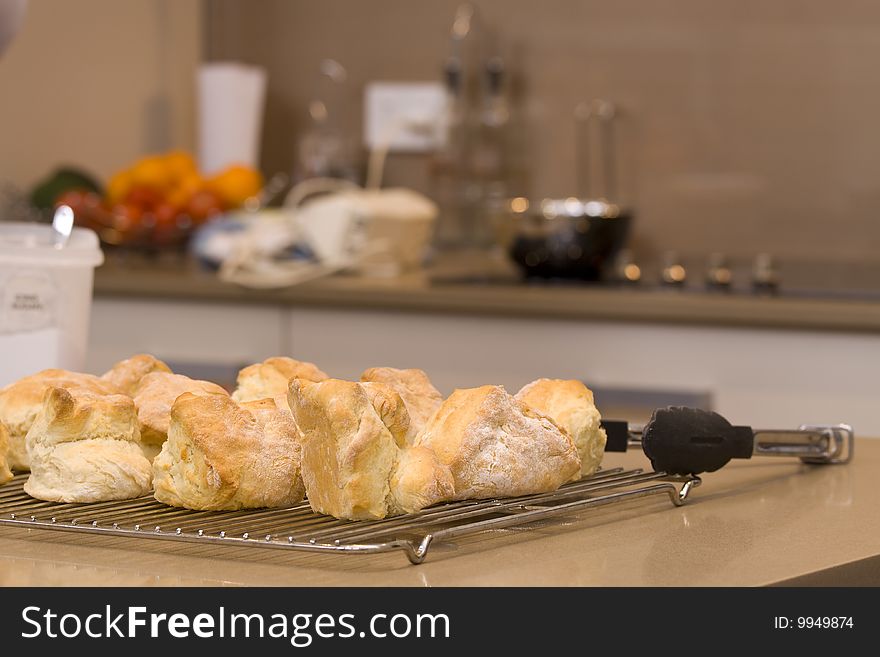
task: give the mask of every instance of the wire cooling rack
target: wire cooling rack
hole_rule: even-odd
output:
[[[667,496],[675,506],[683,504],[692,488],[700,484],[699,477],[674,478],[664,473],[614,468],[566,485],[553,492],[511,498],[444,503],[412,514],[371,521],[346,521],[314,513],[306,502],[284,509],[228,511],[195,511],[165,506],[151,497],[89,504],[65,504],[40,501],[30,497],[22,489],[28,475],[20,475],[0,488],[0,524],[48,530],[218,545],[246,546],[325,553],[364,554],[403,551],[412,564],[424,562],[432,543],[487,531],[527,526],[534,522],[576,514],[594,508],[629,500],[653,496]]]

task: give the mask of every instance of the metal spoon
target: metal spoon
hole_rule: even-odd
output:
[[[74,213],[70,206],[62,204],[57,207],[53,216],[52,227],[54,232],[53,241],[54,248],[61,249],[65,247],[69,239],[73,229],[74,221]]]

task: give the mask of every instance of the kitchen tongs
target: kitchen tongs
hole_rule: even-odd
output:
[[[650,421],[645,426],[631,425],[625,421],[603,420],[602,425],[608,436],[605,452],[625,452],[629,446],[640,445],[656,471],[676,475],[696,475],[717,470],[734,458],[747,459],[754,455],[798,457],[807,464],[841,464],[852,460],[854,448],[854,433],[852,427],[846,424],[828,425],[803,425],[795,430],[756,430],[748,426],[735,426],[715,412],[690,407],[668,407],[655,410]]]

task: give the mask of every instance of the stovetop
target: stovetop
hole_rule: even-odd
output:
[[[880,263],[849,263],[825,261],[770,260],[766,268],[753,261],[733,261],[723,263],[720,276],[717,263],[683,259],[678,263],[687,274],[681,283],[670,282],[664,274],[670,263],[653,263],[640,267],[642,274],[640,281],[631,285],[646,289],[664,289],[677,288],[687,292],[828,299],[880,300]],[[599,285],[621,284],[621,276],[612,276],[612,280]]]
[[[496,259],[493,267],[486,268],[484,263],[467,271],[458,267],[433,271],[429,275],[433,284],[489,284],[508,285],[520,283],[531,286],[612,289],[723,295],[880,301],[880,262],[843,262],[812,260],[779,259],[764,255],[755,258],[687,257],[665,254],[662,259],[640,261],[625,256],[608,269],[601,281],[585,281],[566,279],[523,278],[518,269],[510,263],[501,263]]]

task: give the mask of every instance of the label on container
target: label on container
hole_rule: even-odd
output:
[[[2,296],[0,308],[0,333],[15,333],[35,331],[56,326],[57,287],[52,277],[45,272],[33,270],[20,270],[11,274],[2,281]]]

